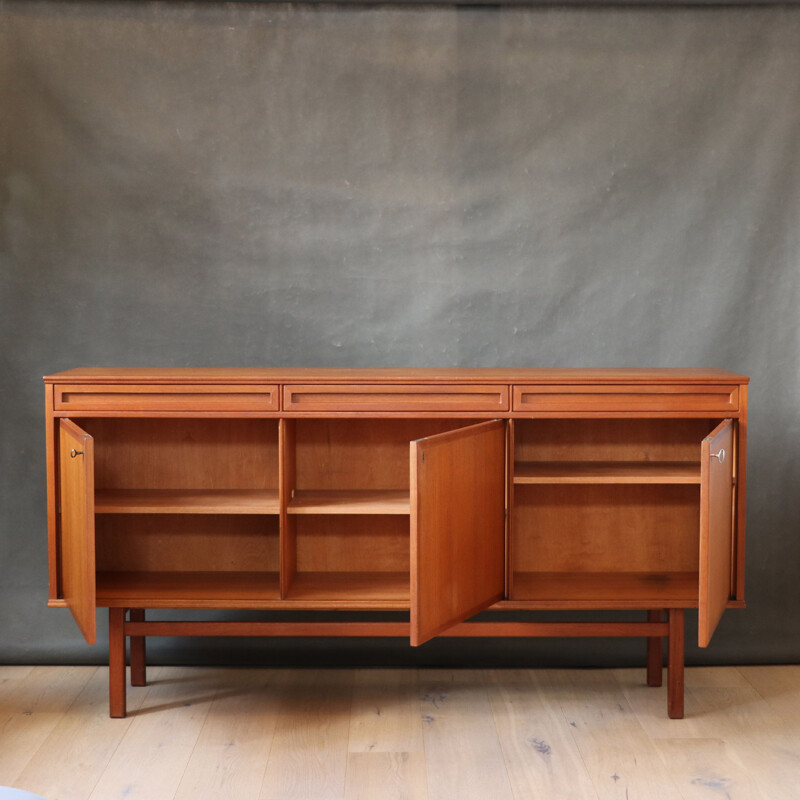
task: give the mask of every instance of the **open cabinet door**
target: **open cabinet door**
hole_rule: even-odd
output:
[[[703,441],[701,448],[700,548],[699,565],[699,609],[698,644],[702,647],[707,647],[731,597],[733,474],[733,421],[724,419]]]
[[[61,522],[61,544],[60,557],[63,597],[84,637],[89,644],[96,643],[96,584],[95,561],[94,494],[93,438],[68,419],[61,419],[60,423],[59,444],[59,475]]]
[[[505,529],[505,422],[500,419],[421,439],[411,444],[411,645],[418,645],[501,599],[504,593]]]

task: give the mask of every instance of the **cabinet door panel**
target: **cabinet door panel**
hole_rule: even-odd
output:
[[[505,525],[505,422],[496,420],[425,438],[411,444],[411,645],[418,645],[501,599],[504,593]]]
[[[700,553],[699,564],[699,610],[698,643],[702,648],[707,646],[724,612],[731,595],[732,521],[733,487],[733,424],[731,420],[725,420],[703,440],[701,449]]]
[[[96,641],[96,581],[95,558],[94,503],[94,465],[92,437],[68,419],[61,419],[60,423],[59,470],[61,520],[61,568],[63,596],[87,642],[93,645]]]

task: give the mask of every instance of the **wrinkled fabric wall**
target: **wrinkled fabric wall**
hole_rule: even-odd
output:
[[[689,651],[689,660],[719,663],[800,660],[800,498],[799,344],[800,260],[800,8],[548,8],[368,7],[146,2],[6,2],[0,2],[0,369],[3,442],[0,460],[0,660],[39,662],[103,660],[103,647],[87,648],[65,610],[47,611],[42,374],[78,365],[579,366],[714,366],[752,375],[747,611],[727,613],[709,652]],[[644,663],[641,641],[438,642],[414,652],[401,642],[223,642],[153,642],[155,659],[337,663]]]

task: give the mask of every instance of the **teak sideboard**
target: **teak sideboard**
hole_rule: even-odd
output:
[[[661,685],[663,637],[668,641],[668,714],[683,716],[684,611],[698,608],[700,647],[707,646],[726,607],[744,607],[745,458],[748,378],[721,370],[648,369],[84,369],[46,376],[46,416],[50,605],[69,608],[88,643],[96,642],[96,608],[109,608],[110,715],[126,714],[126,640],[130,640],[131,682],[144,685],[146,636],[398,636],[417,646],[436,636],[635,636],[647,638],[647,683]],[[162,621],[145,618],[146,609],[226,609],[408,611],[408,621],[325,619],[318,621]],[[468,621],[485,609],[527,611],[580,609],[641,610],[647,615],[637,621],[531,621],[526,614]]]

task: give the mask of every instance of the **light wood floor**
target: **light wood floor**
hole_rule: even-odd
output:
[[[30,790],[52,800],[190,800],[221,798],[228,800],[393,800],[397,798],[515,800],[606,800],[776,800],[800,798],[800,667],[690,668],[686,675],[686,720],[667,720],[665,689],[644,687],[644,670],[514,671],[310,670],[247,670],[196,668],[150,668],[148,687],[128,689],[129,718],[115,721],[107,717],[107,669],[88,667],[0,667],[0,784]]]

